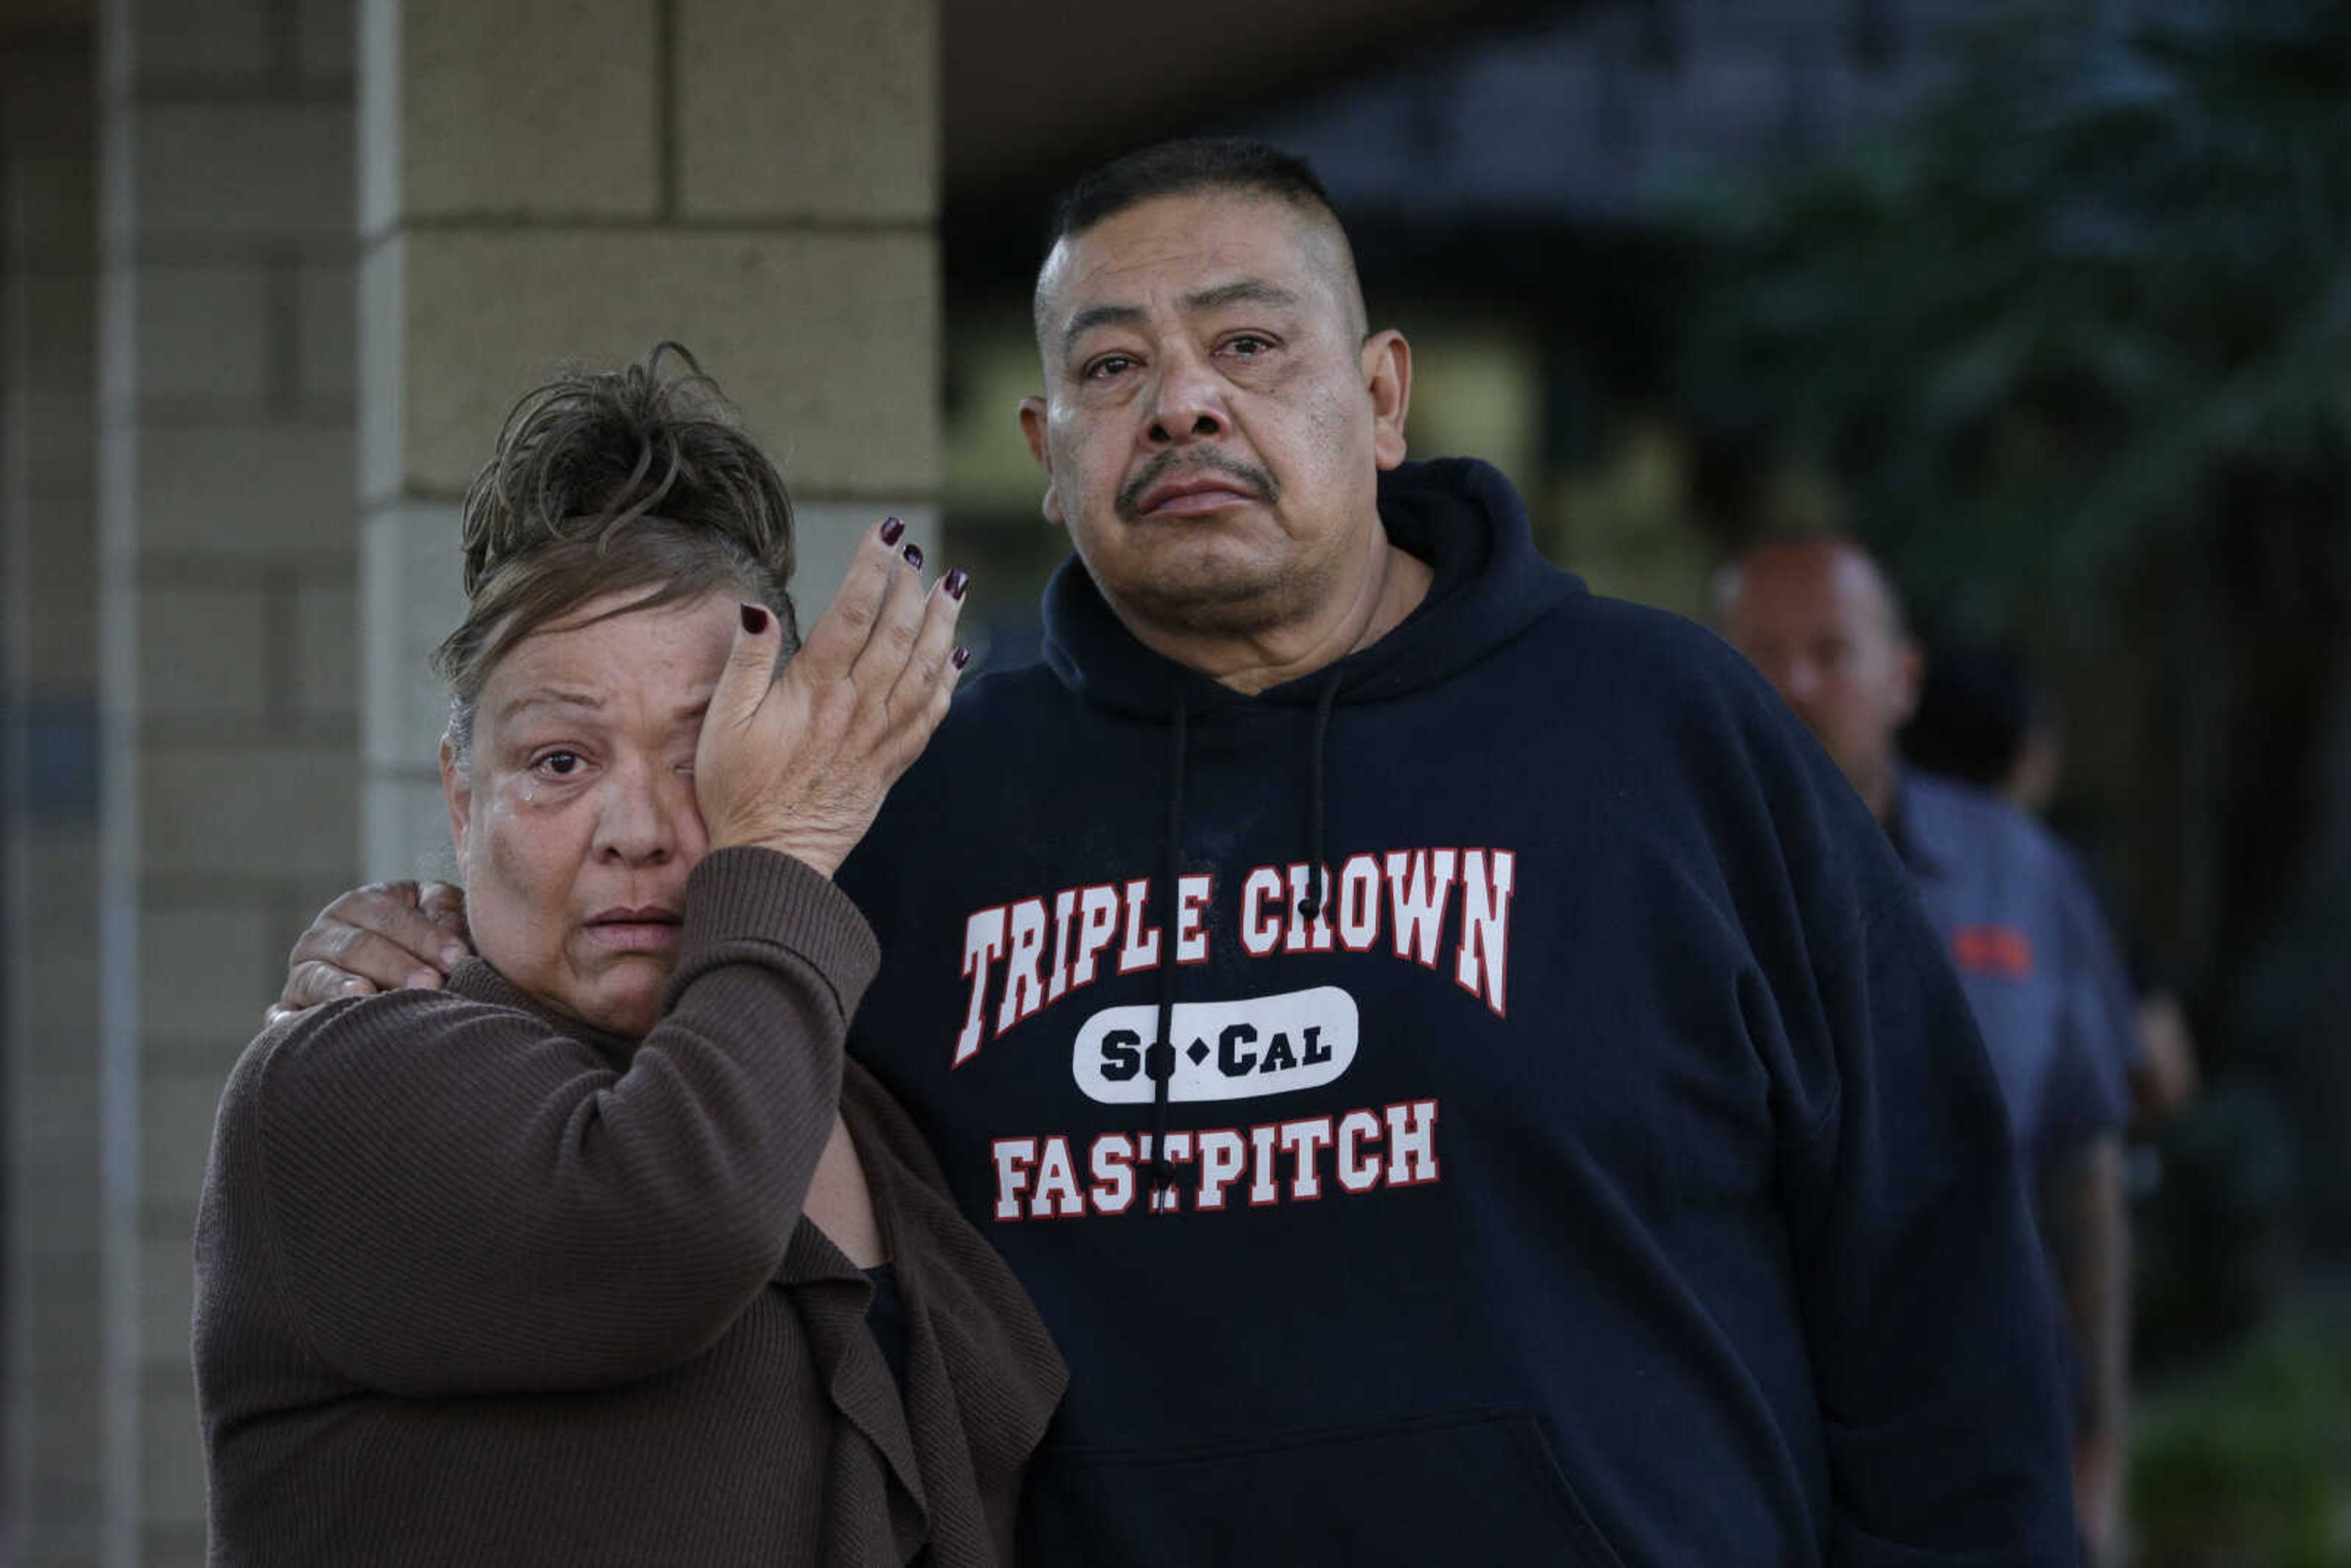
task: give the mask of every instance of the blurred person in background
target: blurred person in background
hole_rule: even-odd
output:
[[[1892,583],[1859,543],[1839,536],[1774,539],[1750,549],[1725,567],[1715,582],[1714,612],[1727,639],[1756,664],[1834,758],[1892,840],[1948,949],[1989,1049],[2012,1122],[2016,1155],[2032,1188],[2053,1286],[2063,1302],[2074,1387],[2076,1501],[2081,1531],[2093,1563],[2111,1562],[2118,1550],[2129,1359],[2128,1221],[2122,1138],[2131,1111],[2126,1068],[2136,1054],[2136,1017],[2121,965],[2093,899],[2068,853],[2040,826],[1995,794],[1902,765],[1896,738],[1917,707],[1923,664]]]
[[[440,762],[475,947],[438,988],[354,996],[279,1019],[245,1053],[224,1094],[198,1226],[194,1347],[215,1564],[653,1563],[993,1564],[1009,1561],[1019,1480],[1062,1386],[1064,1370],[1010,1272],[956,1211],[906,1114],[842,1047],[878,956],[872,932],[831,876],[948,707],[963,575],[923,590],[918,550],[891,520],[863,539],[839,597],[794,653],[789,506],[778,476],[708,383],[648,364],[564,376],[518,403],[465,507],[466,618],[439,653],[454,698]]]
[[[1949,642],[1930,645],[1917,709],[1899,737],[1902,752],[1918,768],[1994,791],[2029,816],[2044,817],[2057,795],[2064,762],[2063,714],[2052,695],[2017,652],[1994,644]],[[2127,1066],[2137,1106],[2134,1132],[2147,1133],[2182,1112],[2199,1093],[2200,1074],[2186,1009],[2173,986],[2147,977],[2161,971],[2134,949],[2132,969],[2138,981],[2138,1046]]]
[[[1884,837],[1753,669],[1681,618],[1594,596],[1538,558],[1522,506],[1499,471],[1472,460],[1405,461],[1412,356],[1399,333],[1370,330],[1348,241],[1311,169],[1265,145],[1210,140],[1152,147],[1087,176],[1061,204],[1033,304],[1045,390],[1020,408],[1049,517],[1076,547],[1046,590],[1047,663],[978,681],[900,786],[842,877],[884,939],[852,1044],[930,1132],[966,1210],[1006,1251],[1072,1364],[1071,1392],[1031,1479],[1024,1542],[1040,1563],[2059,1564],[2074,1556],[2053,1333],[1997,1091],[1958,987]],[[434,945],[411,889],[338,900],[298,947],[287,1002],[408,977]]]

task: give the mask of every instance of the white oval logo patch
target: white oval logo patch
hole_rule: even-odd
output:
[[[1336,987],[1322,987],[1294,993],[1226,1002],[1179,1002],[1171,1014],[1176,1062],[1167,1097],[1176,1103],[1251,1098],[1326,1085],[1343,1075],[1353,1060],[1358,1041],[1358,1010],[1351,994]],[[1146,1049],[1156,1035],[1157,1007],[1144,1004],[1105,1009],[1088,1020],[1075,1039],[1072,1067],[1076,1083],[1089,1098],[1107,1105],[1153,1102],[1157,1065],[1147,1061]]]

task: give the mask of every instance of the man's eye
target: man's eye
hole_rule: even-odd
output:
[[[1083,372],[1087,379],[1102,379],[1120,373],[1132,367],[1133,361],[1123,354],[1109,354],[1088,363]]]
[[[544,754],[535,760],[533,766],[534,770],[549,777],[560,779],[573,776],[584,764],[584,760],[576,753],[566,750],[555,750]]]
[[[1270,340],[1255,334],[1239,334],[1227,341],[1226,350],[1245,358],[1256,356],[1270,350],[1274,346]]]

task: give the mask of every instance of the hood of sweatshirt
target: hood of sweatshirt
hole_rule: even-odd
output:
[[[1043,604],[1046,661],[1061,681],[1083,701],[1107,710],[1148,717],[1169,716],[1179,703],[1193,716],[1243,703],[1313,707],[1334,684],[1339,703],[1378,700],[1439,683],[1517,636],[1561,601],[1584,591],[1579,580],[1545,563],[1535,550],[1524,507],[1500,471],[1477,459],[1447,458],[1407,463],[1380,476],[1378,510],[1392,542],[1431,565],[1435,574],[1428,594],[1405,622],[1376,643],[1327,667],[1253,695],[1239,694],[1147,648],[1124,629],[1074,554],[1061,565],[1048,587]]]
[[[1300,708],[1306,728],[1297,762],[1307,779],[1308,813],[1299,826],[1301,852],[1319,873],[1296,907],[1309,923],[1321,916],[1329,888],[1325,768],[1332,711],[1342,701],[1374,702],[1437,684],[1520,635],[1562,601],[1583,592],[1580,580],[1542,562],[1534,549],[1525,509],[1506,478],[1490,465],[1470,458],[1404,464],[1380,476],[1377,507],[1391,542],[1431,565],[1432,583],[1421,603],[1390,633],[1342,660],[1255,695],[1238,693],[1144,646],[1123,627],[1074,554],[1056,571],[1044,601],[1047,663],[1079,699],[1106,710],[1165,722],[1169,737],[1157,894],[1163,908],[1174,906],[1185,830],[1187,737],[1191,725],[1245,704]],[[1165,1138],[1174,1049],[1171,1028],[1177,982],[1174,965],[1158,969],[1155,1031],[1150,1052],[1154,1093],[1154,1189],[1171,1180]]]

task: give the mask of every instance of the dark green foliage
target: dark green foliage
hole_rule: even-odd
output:
[[[2294,1176],[2289,1125],[2268,1090],[2247,1082],[2218,1088],[2162,1130],[2153,1144],[2162,1179],[2134,1211],[2135,1360],[2140,1372],[2159,1374],[2210,1357],[2253,1328],[2274,1310],[2289,1286],[2293,1243],[2288,1218]]]
[[[2133,1455],[2131,1511],[2141,1568],[2339,1568],[2351,1563],[2351,1322],[2323,1310],[2289,1318],[2212,1369],[2142,1401]]]
[[[1980,621],[1996,621],[2041,578],[2075,592],[2165,531],[2230,527],[2238,484],[2250,476],[2314,483],[2340,527],[2351,444],[2351,5],[2254,0],[2164,0],[2107,8],[2131,20],[2100,25],[2015,16],[1968,40],[1952,89],[1921,120],[1792,182],[1752,191],[1705,193],[1685,214],[1727,263],[1684,364],[1687,402],[1714,437],[1793,444],[1829,458],[1851,484],[1857,524],[1918,579],[1970,582]]]
[[[2351,1253],[2351,1018],[2339,974],[2351,918],[2351,6],[2339,0],[2116,0],[2036,12],[2008,7],[1962,44],[1946,92],[1916,119],[1792,176],[1692,192],[1675,220],[1710,264],[1677,356],[1677,394],[1705,453],[1735,476],[1795,457],[1835,476],[1849,524],[1885,554],[1929,626],[2015,639],[2039,656],[2068,716],[2071,806],[2095,828],[2120,923],[2189,1000],[2211,1076],[2258,1069],[2277,1083],[2300,1177],[2293,1207],[2317,1248]],[[2179,1279],[2217,1290],[2177,1324],[2189,1340],[2241,1312],[2214,1259],[2185,1257]],[[1719,491],[1717,526],[1731,539],[1761,523],[1755,485]]]

